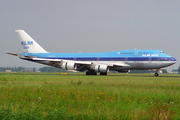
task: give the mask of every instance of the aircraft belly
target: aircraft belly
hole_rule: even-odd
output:
[[[130,69],[142,70],[145,69],[153,69],[166,67],[171,65],[175,63],[171,61],[149,61],[151,62],[147,61],[128,61],[128,65],[132,66],[131,67]]]
[[[163,64],[164,67],[167,67],[174,64],[176,63],[173,61],[164,61]]]
[[[131,66],[133,66],[131,67],[138,69],[136,68],[140,69],[143,69],[144,67],[144,62],[142,61],[133,61]]]
[[[144,68],[151,69],[161,68],[164,67],[164,62],[162,61],[153,61],[151,62],[146,62],[144,66]]]

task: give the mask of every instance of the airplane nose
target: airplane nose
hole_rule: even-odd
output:
[[[174,64],[175,63],[178,61],[173,57],[172,56],[171,60]]]

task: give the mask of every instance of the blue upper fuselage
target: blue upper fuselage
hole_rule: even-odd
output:
[[[35,57],[39,58],[54,59],[61,59],[70,60],[87,61],[147,61],[150,59],[153,61],[176,61],[176,59],[164,53],[163,51],[159,50],[122,50],[120,51],[116,51],[100,53],[19,53],[22,55]]]

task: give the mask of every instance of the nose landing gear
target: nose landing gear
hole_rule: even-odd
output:
[[[158,76],[159,76],[158,70],[160,69],[156,69],[156,73],[153,75],[157,77]]]
[[[156,76],[156,77],[160,75],[157,73],[155,73],[154,76]]]

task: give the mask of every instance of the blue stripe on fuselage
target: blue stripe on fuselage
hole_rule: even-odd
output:
[[[121,51],[116,51],[101,53],[21,53],[21,55],[30,56],[41,58],[52,59],[63,59],[68,60],[85,61],[176,61],[176,59],[164,53],[160,53],[163,51],[159,50],[123,50]]]
[[[100,57],[96,58],[98,57],[92,57],[78,58],[77,57],[75,58],[68,57],[68,58],[61,57],[59,58],[53,57],[55,58],[45,58],[48,59],[61,59],[68,60],[83,61],[175,61],[177,60],[172,57],[163,57],[165,58],[161,57],[150,57],[152,58],[146,57],[120,57],[116,58],[108,57],[98,58]]]

